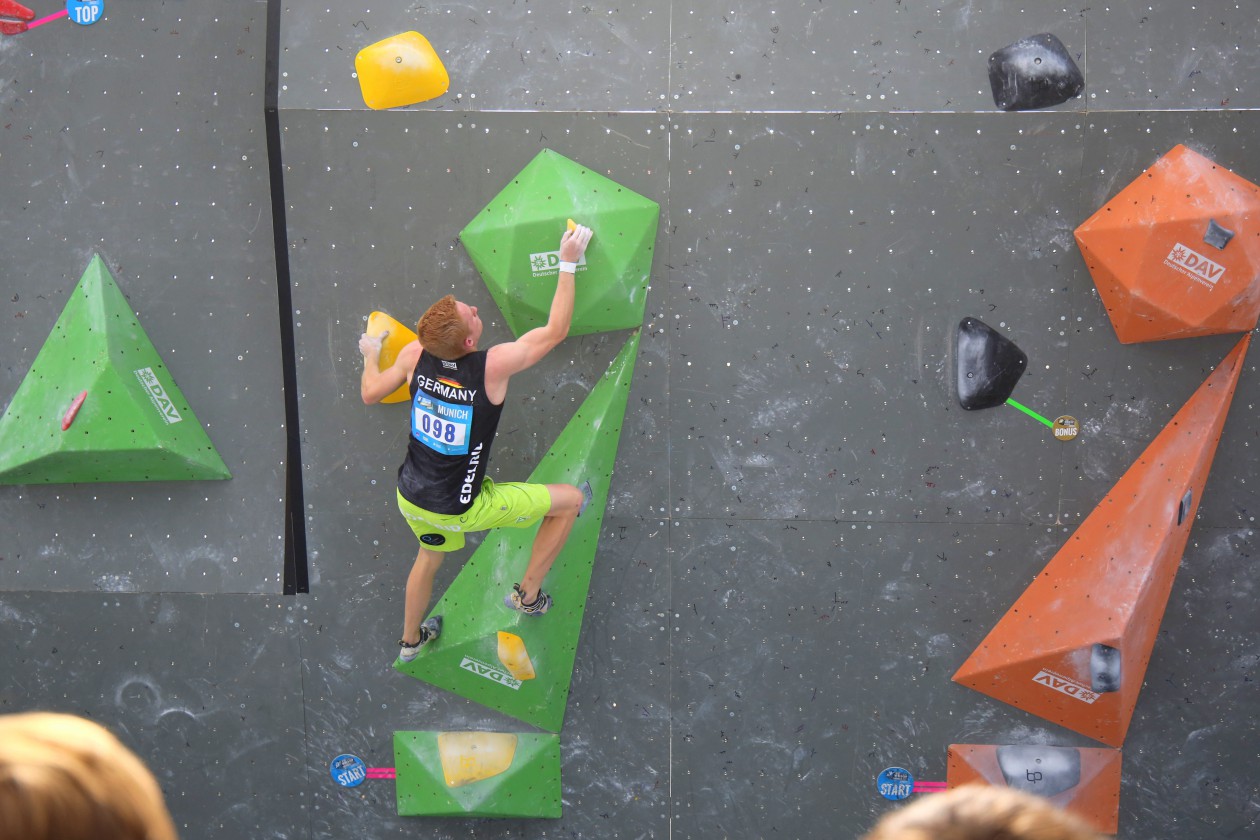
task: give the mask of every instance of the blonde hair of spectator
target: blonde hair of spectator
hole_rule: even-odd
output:
[[[177,834],[155,778],[142,761],[101,725],[67,714],[33,712],[0,716],[0,840],[177,840]]]
[[[979,785],[965,785],[943,793],[925,795],[911,804],[886,814],[862,840],[1100,840],[1101,836],[1079,818],[1057,807],[1045,798],[1008,788]]]

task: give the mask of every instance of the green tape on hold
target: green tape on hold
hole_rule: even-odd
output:
[[[549,731],[558,732],[562,725],[581,625],[640,337],[636,330],[529,478],[529,482],[580,484],[589,478],[595,498],[576,522],[565,545],[543,583],[556,602],[550,611],[541,617],[524,616],[503,606],[503,597],[524,573],[536,529],[503,529],[490,532],[431,612],[444,615],[443,635],[410,663],[395,662],[397,670]],[[518,636],[535,674],[533,679],[517,679],[499,657],[499,631]]]
[[[562,813],[559,735],[485,732],[441,732],[421,731],[394,733],[397,811],[400,816],[440,816],[522,818],[559,818]]]
[[[594,235],[576,272],[575,306],[570,336],[637,327],[642,324],[659,215],[659,204],[552,150],[543,150],[461,231],[460,239],[516,337],[547,322],[558,273],[560,239],[570,218],[593,229]]]
[[[100,257],[94,256],[0,422],[0,484],[20,484],[218,479],[230,478],[229,472]],[[88,392],[72,422],[63,430],[63,420],[79,394]]]

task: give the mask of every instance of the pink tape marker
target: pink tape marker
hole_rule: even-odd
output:
[[[42,25],[63,17],[67,17],[69,13],[66,9],[60,11],[32,22],[27,25],[28,30]]]

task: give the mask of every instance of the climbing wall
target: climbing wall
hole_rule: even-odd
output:
[[[1233,66],[1205,57],[1197,74],[1147,89],[1130,84],[1131,48],[1153,36],[1189,47],[1214,27],[1185,14],[1151,37],[1135,16],[972,4],[939,7],[501,7],[403,17],[378,8],[352,16],[311,8],[286,34],[290,72],[281,98],[293,215],[295,284],[312,284],[299,337],[302,382],[317,383],[337,363],[339,391],[321,398],[307,431],[330,444],[362,435],[373,456],[351,464],[325,444],[330,469],[314,468],[324,509],[346,511],[347,524],[312,521],[313,539],[333,547],[314,561],[319,579],[350,591],[323,604],[320,617],[349,628],[341,603],[392,597],[379,637],[397,632],[398,588],[416,547],[389,498],[405,425],[400,411],[356,406],[358,318],[377,306],[414,315],[447,291],[481,308],[491,341],[512,334],[456,235],[544,148],[591,166],[663,206],[640,352],[562,737],[566,827],[599,835],[608,823],[629,834],[816,833],[821,825],[865,826],[883,808],[872,781],[884,767],[906,761],[924,778],[946,778],[945,748],[964,732],[1003,744],[1027,735],[1071,746],[1087,742],[946,687],[949,675],[1229,347],[1220,341],[1138,355],[1118,346],[1071,237],[1075,226],[1181,136],[1209,136],[1216,159],[1242,166],[1249,114],[1085,113],[1232,96],[1260,101]],[[616,344],[581,336],[514,385],[493,465],[501,477],[526,476],[579,403]],[[1085,434],[1069,445],[1012,407],[964,413],[952,396],[954,328],[964,315],[985,319],[1030,355],[1017,398],[1041,414],[1077,416]],[[1054,30],[1082,64],[1114,68],[1053,112],[996,114],[980,57],[1023,36]],[[408,27],[428,36],[452,77],[447,95],[395,113],[367,113],[341,55]],[[449,726],[507,729],[521,725],[440,691],[416,697],[386,685],[384,719],[404,731],[412,708]],[[1200,545],[1202,562],[1221,562],[1250,538],[1245,517],[1209,487],[1200,511],[1222,537]],[[315,706],[329,723],[370,713],[351,670]],[[319,792],[328,832],[360,823],[354,802],[334,788]],[[1131,760],[1134,796],[1120,805],[1131,822],[1153,784]],[[1245,478],[1245,465],[1225,463],[1221,487]],[[345,650],[347,634],[322,632],[316,644]],[[371,813],[392,825],[392,802],[383,794]],[[438,593],[455,577],[453,556],[438,576]],[[334,755],[345,743],[329,736],[314,753]],[[1183,613],[1166,631],[1193,633]],[[1161,733],[1145,731],[1153,755]]]
[[[0,231],[6,331],[0,342],[0,401],[8,406],[94,255],[99,254],[233,477],[231,481],[14,487],[0,492],[0,518],[14,524],[0,538],[0,588],[17,591],[195,592],[281,592],[282,578],[274,554],[283,548],[284,419],[266,153],[260,110],[250,96],[265,52],[265,6],[239,3],[221,15],[208,10],[110,6],[107,20],[83,27],[62,19],[19,35],[0,37],[0,107],[0,176],[4,181]]]
[[[369,312],[384,308],[409,324],[433,300],[449,292],[480,308],[490,342],[514,337],[457,239],[458,233],[542,147],[534,129],[515,126],[511,116],[431,113],[418,125],[404,112],[381,113],[361,140],[352,127],[362,113],[286,112],[285,154],[299,176],[288,181],[294,249],[294,287],[305,434],[311,442],[306,485],[307,501],[318,514],[307,519],[311,543],[312,623],[325,629],[308,640],[320,659],[390,663],[401,626],[401,587],[419,546],[393,501],[396,472],[406,444],[407,405],[364,407],[358,397],[360,358],[356,344]],[[645,375],[668,364],[658,315],[645,318],[592,578],[593,591],[603,591],[602,570],[620,568],[632,607],[612,613],[603,598],[589,606],[582,637],[616,645],[595,665],[577,653],[562,738],[592,738],[596,729],[612,730],[624,706],[649,709],[624,736],[629,750],[645,759],[624,784],[652,786],[669,742],[664,715],[668,704],[665,636],[657,629],[667,601],[668,567],[658,555],[667,539],[660,526],[644,529],[645,499],[663,500],[666,486],[664,419],[669,408],[664,380]],[[575,337],[539,365],[514,378],[490,464],[495,479],[522,480],[529,476],[626,343],[626,330]],[[397,674],[375,687],[368,707],[358,669],[350,667],[317,673],[321,689],[307,709],[316,722],[313,757],[351,751],[367,760],[369,749],[384,749],[350,723],[383,703],[400,713],[379,724],[398,732],[414,728],[405,710],[422,708],[445,728],[531,731],[525,724]],[[667,174],[654,163],[666,154],[664,136],[645,133],[659,122],[653,117],[568,115],[556,151],[573,158],[622,134],[646,137],[647,147],[621,139],[622,163],[603,174],[643,195],[661,195]],[[647,650],[656,650],[652,675],[634,682],[615,708],[595,699],[605,692],[610,669],[623,670]],[[318,792],[331,804],[321,814],[329,831],[356,815],[335,787]],[[448,559],[436,578],[435,597],[444,591],[481,538],[473,537],[467,550]],[[325,213],[373,233],[345,239],[324,237]],[[589,783],[598,793],[611,769],[593,755]],[[395,818],[392,794],[380,800],[383,825]],[[336,391],[307,383],[325,383],[329,368],[339,371]],[[343,444],[352,435],[361,455],[349,460]],[[658,814],[636,816],[647,827],[661,823]],[[583,771],[565,763],[564,778]],[[374,614],[370,626],[359,626],[366,613]],[[473,168],[474,160],[503,163]]]
[[[1116,748],[1122,746],[1184,550],[1251,339],[1246,335],[1187,402],[1089,516],[955,675],[954,680]]]
[[[357,6],[232,0],[211,5],[108,3],[104,20],[83,28],[63,19],[0,41],[0,313],[0,403],[7,408],[93,253],[100,253],[233,477],[228,481],[0,488],[0,612],[11,631],[0,645],[0,709],[58,708],[109,724],[156,769],[183,837],[606,836],[857,836],[889,808],[874,780],[893,765],[943,783],[950,744],[1095,748],[1097,742],[951,682],[950,677],[1231,348],[1238,336],[1120,345],[1072,231],[1178,143],[1256,182],[1260,21],[1237,0],[1064,8],[983,0],[912,3],[545,3]],[[481,309],[488,341],[513,334],[457,236],[543,148],[581,162],[661,206],[635,367],[559,739],[562,817],[538,821],[398,815],[410,768],[394,756],[394,733],[480,731],[538,735],[525,723],[394,671],[403,586],[417,544],[392,503],[395,472],[406,442],[405,405],[362,406],[356,339],[376,309],[407,323],[448,291]],[[1260,376],[1246,361],[1124,743],[1119,836],[1201,840],[1253,833],[1257,737],[1247,721],[1255,676],[1256,424]],[[579,335],[513,382],[491,465],[495,478],[527,477],[624,345],[625,333]],[[1082,433],[1067,444],[1010,405],[965,412],[954,397],[955,329],[965,316],[989,323],[1029,356],[1014,398],[1043,416],[1074,415]],[[992,100],[986,57],[1019,39],[1051,31],[1086,76],[1081,96],[1037,112],[1001,113]],[[353,72],[360,49],[408,29],[425,34],[450,75],[446,93],[408,109],[370,110]],[[286,503],[298,506],[310,592],[282,597]],[[372,772],[354,789],[329,776],[331,760],[357,754]],[[435,593],[446,591],[479,539],[441,568]],[[284,326],[291,318],[295,389],[284,392]],[[301,502],[286,490],[286,469],[300,469]],[[277,143],[268,161],[266,107],[271,104]]]
[[[285,427],[268,167],[261,106],[267,5],[255,1],[214,4],[107,3],[105,19],[85,27],[60,18],[20,35],[0,36],[0,404],[8,409],[94,255],[99,254],[139,324],[233,477],[229,479],[0,486],[0,673],[0,712],[45,709],[83,714],[111,729],[152,767],[169,800],[181,838],[276,835],[303,820],[302,656],[297,633],[304,605],[283,596]],[[91,344],[87,336],[68,335],[57,349],[71,355]],[[65,4],[27,2],[42,18]],[[87,401],[75,423],[90,419]]]

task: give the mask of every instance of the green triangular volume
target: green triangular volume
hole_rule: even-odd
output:
[[[395,663],[400,671],[551,732],[558,732],[562,725],[581,626],[640,338],[636,330],[528,479],[532,482],[581,484],[589,479],[595,498],[575,524],[543,585],[555,600],[547,615],[532,618],[505,608],[502,598],[525,571],[536,528],[492,530],[474,553],[431,612],[445,616],[442,637],[410,663]],[[517,679],[498,655],[500,630],[520,637],[534,670],[533,678]]]
[[[558,243],[569,219],[592,228],[594,236],[576,273],[576,296],[570,336],[637,327],[642,325],[659,216],[659,204],[552,150],[543,150],[461,231],[460,239],[515,336],[546,323],[558,273]]]
[[[31,484],[216,479],[230,478],[230,473],[156,351],[99,254],[93,258],[0,421],[0,484]],[[67,412],[84,391],[86,395],[68,428],[62,428]]]

